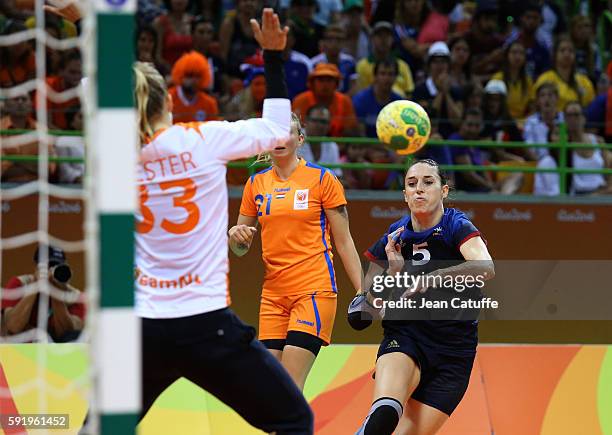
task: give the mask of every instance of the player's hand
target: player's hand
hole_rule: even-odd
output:
[[[287,26],[281,28],[278,15],[274,13],[273,9],[269,8],[264,8],[262,16],[262,23],[261,28],[256,19],[250,19],[250,24],[255,38],[261,47],[265,50],[281,51],[285,49],[289,28]]]
[[[348,322],[352,328],[359,331],[365,329],[371,325],[374,320],[382,319],[384,316],[384,309],[377,308],[369,301],[369,293],[365,292],[358,294],[351,302],[348,309],[347,318]]]
[[[236,225],[231,228],[228,233],[231,242],[233,242],[241,248],[244,249],[248,249],[252,242],[254,235],[257,231],[257,227],[252,227],[245,225]]]
[[[389,265],[387,272],[390,275],[400,272],[403,268],[405,261],[401,251],[401,247],[400,243],[398,243],[401,232],[405,229],[403,226],[388,235],[388,241],[385,250],[387,257]]]
[[[82,18],[82,13],[78,4],[76,0],[47,0],[48,5],[44,5],[44,10],[53,14],[64,18],[73,23],[74,23]]]

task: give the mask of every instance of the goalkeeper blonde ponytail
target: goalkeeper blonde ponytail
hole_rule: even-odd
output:
[[[154,134],[151,121],[162,114],[165,100],[167,97],[167,91],[164,79],[151,63],[140,62],[136,62],[133,68],[135,76],[135,96],[140,143],[143,144]]]

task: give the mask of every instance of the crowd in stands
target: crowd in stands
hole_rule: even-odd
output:
[[[596,145],[612,141],[612,13],[612,0],[476,0],[280,0],[273,5],[290,30],[284,56],[287,81],[294,112],[301,117],[308,136],[351,137],[376,137],[375,119],[382,107],[395,100],[408,98],[423,105],[432,120],[433,140],[483,140],[540,144],[556,142],[566,129],[570,142],[594,144],[594,148],[567,149],[567,166],[594,170],[612,167],[612,153]],[[260,116],[266,91],[263,76],[263,58],[248,21],[261,16],[262,0],[139,0],[134,43],[135,59],[153,63],[169,84],[175,122],[231,120]],[[557,173],[500,173],[484,171],[455,171],[451,177],[455,189],[468,192],[533,193],[542,195],[612,193],[612,178],[599,174],[569,174],[564,184]],[[441,164],[503,165],[554,168],[560,165],[560,148],[467,146],[426,146],[416,157],[436,159]],[[383,146],[329,141],[307,142],[301,152],[306,159],[319,164],[400,162],[404,160]],[[36,62],[33,40],[0,48],[0,87],[13,87],[35,78]],[[48,87],[58,93],[78,86],[83,70],[78,50],[55,51],[47,46],[45,63]],[[401,189],[402,175],[394,171],[335,169],[347,189]],[[25,92],[2,103],[2,130],[35,128],[36,95]],[[66,130],[82,128],[79,98],[60,103],[47,101],[48,128]],[[35,26],[32,10],[16,8],[11,1],[0,0],[0,33],[7,36]],[[2,181],[26,181],[37,177],[36,164],[2,161]],[[60,136],[49,145],[50,155],[83,156],[83,141]],[[76,36],[77,28],[66,20],[47,14],[46,33],[59,40]],[[83,165],[49,165],[50,178],[60,183],[80,182]],[[36,142],[3,147],[3,154],[31,154]],[[243,172],[229,172],[229,183],[243,184]]]

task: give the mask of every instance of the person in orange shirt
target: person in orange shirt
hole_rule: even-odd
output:
[[[168,93],[172,96],[173,107],[172,111],[174,123],[217,120],[219,111],[216,99],[202,91],[210,86],[211,76],[210,67],[208,61],[204,56],[197,52],[192,51],[179,58],[172,68],[172,80],[175,86],[170,89]]]
[[[230,248],[239,257],[247,253],[255,234],[257,224],[261,225],[262,248],[265,273],[259,319],[259,339],[281,362],[298,386],[303,389],[306,378],[321,347],[330,343],[337,303],[337,285],[332,260],[331,232],[348,276],[355,289],[361,288],[362,276],[361,264],[350,233],[343,186],[332,171],[298,158],[297,150],[304,142],[304,135],[298,117],[294,114],[292,118],[292,136],[285,144],[271,151],[272,166],[250,177],[245,186],[237,224],[229,230]]]
[[[315,105],[323,105],[329,108],[332,118],[330,126],[330,136],[341,136],[347,131],[354,129],[357,125],[357,120],[351,99],[347,96],[337,91],[340,82],[342,77],[336,65],[325,63],[319,63],[310,74],[308,78],[308,84],[309,90],[298,94],[294,99],[292,104],[294,112],[303,120],[309,108]]]
[[[58,76],[50,76],[46,80],[49,89],[57,93],[65,92],[79,86],[82,76],[82,60],[78,48],[65,53],[60,64],[60,72]],[[80,104],[80,99],[76,97],[66,101],[60,102],[54,101],[54,97],[48,96],[47,101],[47,108],[50,128],[55,128],[64,130],[69,128],[67,119],[65,115],[67,111]]]
[[[16,86],[24,82],[35,78],[36,68],[35,56],[31,41],[24,41],[16,44],[4,47],[0,47],[0,88],[6,88]],[[11,20],[6,26],[2,32],[2,36],[6,36],[28,30],[22,21]]]

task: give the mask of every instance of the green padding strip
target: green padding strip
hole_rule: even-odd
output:
[[[612,435],[612,347],[608,347],[608,349],[601,366],[597,392],[598,398],[598,411],[600,426],[604,435]]]

